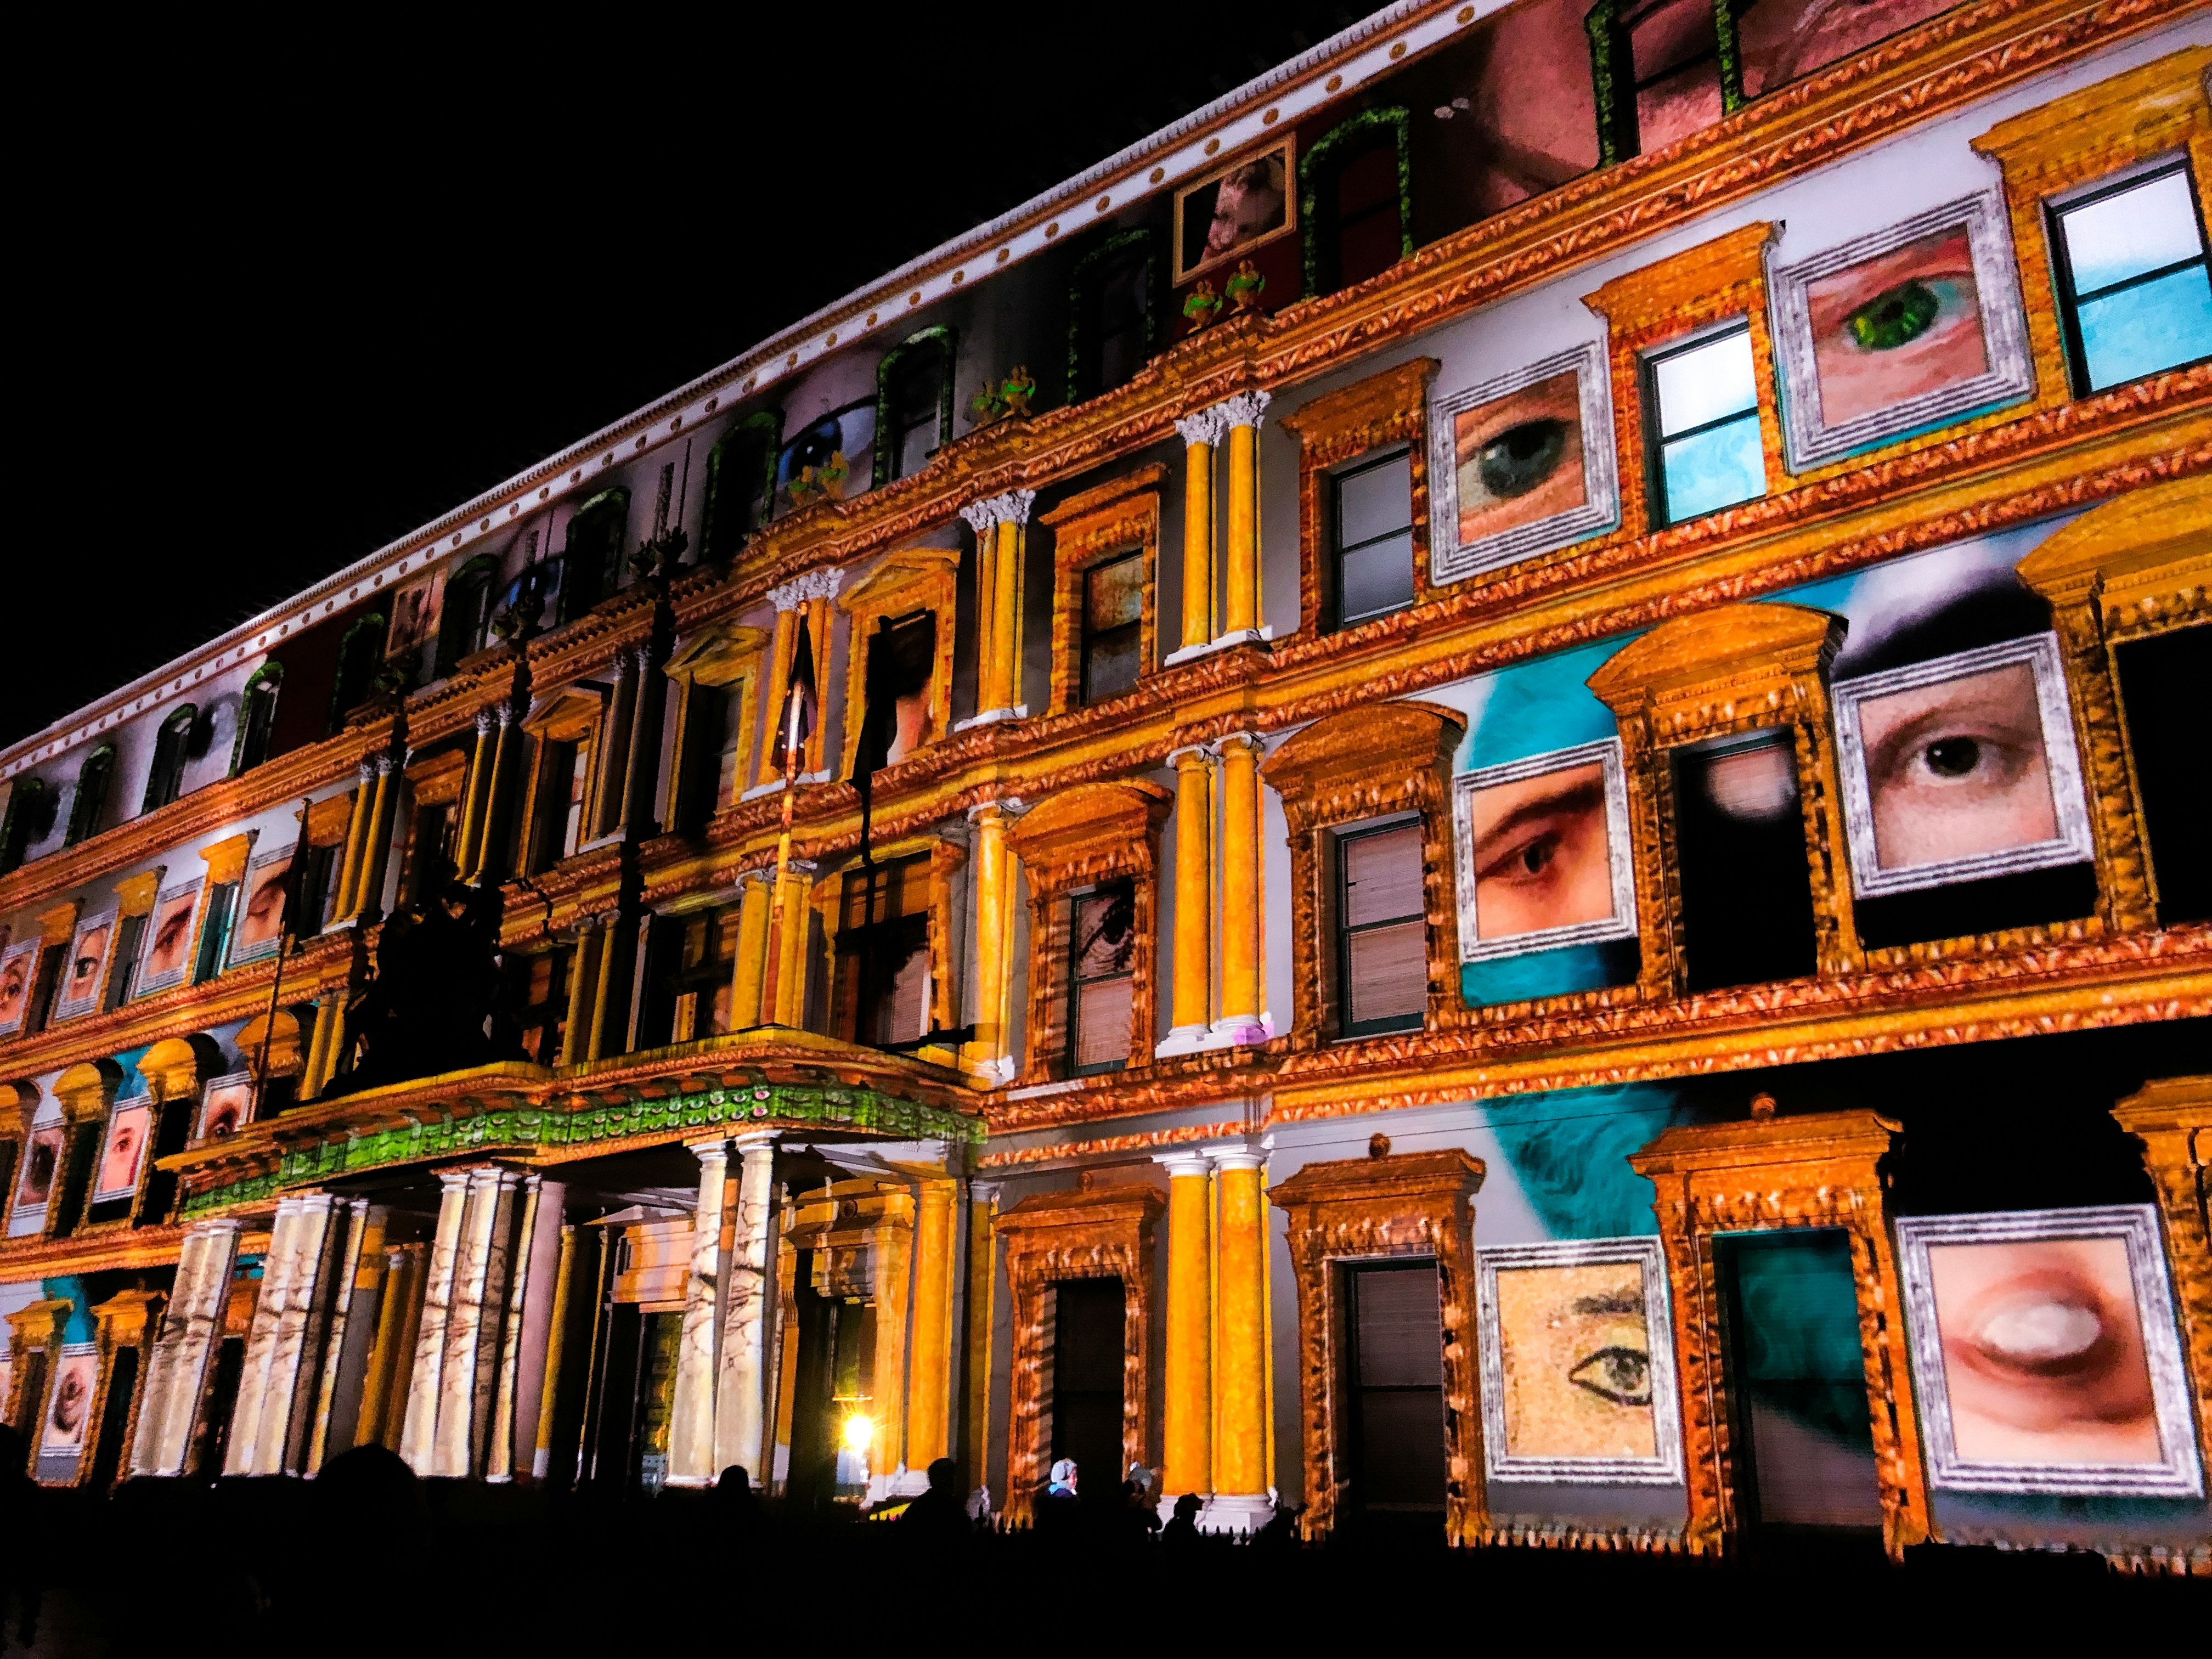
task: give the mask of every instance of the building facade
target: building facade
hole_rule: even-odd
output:
[[[1225,1529],[1294,1503],[1310,1536],[1398,1525],[1480,1541],[1714,1552],[1786,1528],[2104,1550],[2141,1565],[2212,1569],[2203,1466],[2212,1439],[2212,896],[2201,855],[2212,538],[2211,17],[2169,0],[1528,0],[1398,5],[0,756],[0,1167],[7,1412],[42,1483],[295,1473],[379,1443],[429,1477],[659,1488],[741,1466],[792,1502],[880,1504],[945,1456],[1017,1520],[1062,1456],[1096,1489],[1140,1463]]]

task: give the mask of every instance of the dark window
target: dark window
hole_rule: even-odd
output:
[[[620,562],[629,514],[629,492],[619,488],[605,491],[585,502],[569,523],[562,562],[560,616],[564,623],[583,615],[614,591],[620,576]]]
[[[1155,262],[1151,232],[1139,230],[1109,242],[1079,263],[1076,270],[1069,395],[1071,403],[1097,395],[1125,383],[1146,364],[1155,346],[1154,303]]]
[[[1096,702],[1134,688],[1143,670],[1141,627],[1146,570],[1144,554],[1139,551],[1089,567],[1082,573],[1083,593],[1080,696],[1084,703]]]
[[[102,1006],[104,1012],[118,1008],[130,996],[141,960],[140,945],[149,918],[143,915],[122,917],[118,923],[106,993]]]
[[[536,1063],[550,1066],[559,1062],[566,1025],[569,993],[569,976],[574,966],[574,947],[508,958],[508,970],[513,978],[514,1002],[525,1056]]]
[[[705,554],[709,561],[726,562],[734,556],[746,538],[765,523],[771,493],[781,422],[780,415],[763,411],[737,423],[717,442],[709,454],[707,487]]]
[[[112,775],[116,753],[112,744],[102,744],[94,749],[80,769],[75,797],[64,836],[64,846],[78,844],[98,832]]]
[[[921,469],[950,435],[951,343],[947,332],[933,329],[912,338],[886,355],[878,371],[878,480],[884,481],[908,476]]]
[[[1427,988],[1422,829],[1416,821],[1342,835],[1337,837],[1338,980],[1342,1006],[1340,1035],[1356,1036],[1420,1028],[1426,1011]]]
[[[1347,625],[1405,608],[1415,595],[1413,550],[1410,451],[1402,449],[1346,468],[1331,477],[1337,611],[1340,625]]]
[[[744,757],[746,735],[740,724],[744,702],[744,684],[711,685],[694,683],[687,688],[683,730],[684,748],[673,828],[683,833],[698,834],[717,811],[734,802],[741,787],[739,772]]]
[[[879,1047],[913,1043],[930,1030],[931,975],[927,908],[928,860],[915,859],[852,872],[844,878],[836,948],[834,1034],[854,1042]]]
[[[2212,861],[2203,857],[2202,838],[2212,817],[2212,773],[2205,764],[2206,732],[2212,730],[2212,624],[2200,624],[2122,643],[2115,652],[2130,750],[2140,796],[2161,927],[2212,920]]]
[[[568,742],[546,741],[542,747],[531,861],[533,869],[541,869],[575,854],[585,837],[592,754],[591,743],[587,739]]]
[[[1070,1071],[1080,1075],[1120,1069],[1127,1064],[1132,1047],[1135,955],[1134,885],[1124,878],[1103,884],[1071,900],[1070,978],[1067,1054]]]
[[[1335,177],[1336,287],[1350,287],[1387,270],[1399,260],[1402,236],[1396,147],[1394,141],[1370,147],[1339,167]]]
[[[320,933],[330,921],[343,849],[340,843],[310,848],[307,854],[300,893],[301,909],[296,923],[296,933],[302,938],[312,938]]]
[[[676,918],[670,1042],[685,1042],[726,1032],[730,1028],[731,999],[739,912],[733,907]]]
[[[227,958],[229,939],[235,921],[240,883],[228,883],[213,885],[208,890],[198,954],[193,974],[193,983],[202,982],[220,972]]]
[[[2212,278],[2208,276],[2205,238],[2190,169],[2179,160],[2172,165],[2110,186],[2052,210],[2054,250],[2075,392],[2077,397],[2212,357]]]
[[[1656,526],[1680,522],[1764,494],[1765,487],[1755,375],[1747,324],[1738,323],[1726,331],[1651,356],[1644,363],[1646,404],[1650,412],[1652,520]]]
[[[1354,1509],[1364,1516],[1389,1515],[1441,1518],[1446,1488],[1442,1318],[1437,1273],[1432,1260],[1348,1267],[1352,1390],[1350,1457]]]
[[[1072,1458],[1078,1465],[1079,1491],[1110,1504],[1119,1495],[1123,1462],[1125,1357],[1127,1352],[1124,1286],[1118,1278],[1064,1279],[1052,1285],[1051,1372],[1048,1390],[1052,1459]]]
[[[1304,232],[1308,292],[1324,295],[1363,282],[1392,267],[1410,251],[1406,168],[1410,155],[1410,117],[1402,108],[1369,112],[1320,139],[1299,166],[1304,198],[1310,216]]]
[[[435,673],[441,677],[450,674],[462,659],[484,648],[490,636],[489,631],[495,595],[497,567],[489,557],[470,561],[449,580],[444,595]]]
[[[340,643],[335,682],[328,720],[328,731],[333,734],[343,727],[347,714],[368,699],[382,657],[386,628],[386,618],[380,613],[371,613],[350,626]]]
[[[1767,731],[1679,750],[1673,757],[1676,847],[1687,989],[1693,992],[1809,975],[1816,966],[1810,873],[1800,804],[1794,739],[1788,731]]]
[[[19,777],[9,793],[4,819],[0,819],[0,875],[19,869],[29,848],[48,834],[58,802],[53,790],[43,778]]]
[[[1722,118],[1723,107],[1715,0],[1601,0],[1585,17],[1597,103],[1601,161],[1608,164],[1659,149]],[[1734,9],[1739,16],[1750,7],[1738,3]]]
[[[149,811],[174,801],[180,793],[185,767],[198,721],[198,710],[191,705],[184,705],[162,721],[158,732],[142,811]]]
[[[244,691],[237,742],[231,772],[234,776],[258,767],[268,759],[284,670],[279,665],[270,664],[256,672]]]
[[[458,825],[451,803],[417,806],[413,817],[403,858],[399,902],[403,908],[426,902],[441,891],[454,875],[454,842]]]
[[[928,720],[937,653],[937,616],[927,611],[897,618],[881,618],[875,632],[866,639],[864,672],[864,720],[856,749],[854,772],[856,778],[902,760],[931,736]]]

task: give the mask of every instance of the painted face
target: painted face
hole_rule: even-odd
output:
[[[1879,862],[1885,867],[1909,866],[2049,841],[2058,834],[2032,668],[2023,662],[1866,701],[1858,708]]]
[[[1935,1246],[1929,1252],[1955,1445],[1969,1461],[2039,1463],[2154,1462],[2160,1456],[2154,1401],[2123,1239],[2103,1238]]]
[[[1465,542],[1547,518],[1586,501],[1577,376],[1568,371],[1454,418],[1460,541]]]
[[[1652,1377],[1641,1267],[1634,1261],[1502,1271],[1497,1275],[1508,1447],[1513,1455],[1537,1456],[1652,1456],[1656,1449],[1652,1410]]]
[[[66,1363],[57,1380],[47,1439],[50,1444],[73,1442],[81,1437],[90,1396],[92,1379],[90,1364],[81,1357]]]
[[[1980,374],[1990,367],[1968,241],[1965,230],[1949,230],[1912,242],[1890,253],[1808,284],[1807,295],[1822,419],[1832,426]]]
[[[1471,814],[1477,933],[1484,940],[1608,918],[1613,911],[1602,765],[1592,763],[1480,790],[1473,798]]]
[[[1285,190],[1280,156],[1267,156],[1238,168],[1224,177],[1218,185],[1202,258],[1209,259],[1224,255],[1279,227],[1284,221]]]

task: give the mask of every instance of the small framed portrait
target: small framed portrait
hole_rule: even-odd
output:
[[[33,992],[41,939],[35,936],[10,945],[0,957],[0,1036],[14,1036],[23,1030]]]
[[[275,953],[280,946],[285,899],[285,884],[294,852],[289,848],[253,858],[246,872],[237,917],[229,944],[228,960],[231,965],[262,959]]]
[[[392,593],[392,619],[386,638],[386,656],[395,657],[414,650],[436,636],[441,619],[447,569],[443,564]]]
[[[1637,925],[1625,773],[1620,741],[1614,738],[1459,775],[1454,789],[1461,961],[1468,963],[1635,936]]]
[[[112,1108],[98,1165],[92,1198],[95,1203],[133,1196],[137,1192],[152,1131],[153,1102],[149,1096],[141,1096],[117,1103]]]
[[[91,1012],[96,1007],[117,933],[118,918],[113,909],[78,922],[58,989],[53,1017],[66,1019]]]
[[[250,1072],[240,1072],[210,1079],[204,1087],[195,1127],[195,1141],[205,1141],[234,1133],[252,1120],[255,1093],[253,1074]]]
[[[1478,1331],[1486,1468],[1492,1480],[1591,1484],[1680,1485],[1685,1475],[1665,1266],[1656,1238],[1626,1237],[1492,1248],[1477,1253]]]
[[[195,933],[194,924],[202,882],[197,879],[159,894],[144,932],[143,955],[137,981],[137,992],[142,995],[180,983],[190,975]]]
[[[1896,1223],[1899,1270],[1931,1486],[1965,1492],[2197,1498],[2203,1486],[2157,1211],[2149,1205],[1901,1218]]]
[[[82,1449],[98,1379],[99,1362],[96,1344],[64,1344],[60,1349],[40,1449],[41,1454],[68,1454]]]
[[[1874,896],[2087,860],[2092,855],[2089,823],[2056,635],[2045,633],[1838,683],[1832,692],[1848,846],[1855,891]]]
[[[1268,149],[1241,157],[1176,192],[1174,210],[1174,283],[1179,284],[1223,263],[1243,258],[1255,249],[1297,228],[1295,141],[1287,134]]]
[[[1773,332],[1784,387],[1784,429],[1789,466],[1800,471],[1927,428],[2030,395],[2034,380],[2005,212],[1999,195],[1989,192],[1951,203],[1790,265],[1776,265],[1770,248],[1768,288]]]
[[[1603,348],[1594,341],[1457,392],[1436,403],[1430,428],[1433,582],[1456,580],[1610,530],[1619,520],[1616,452]]]
[[[32,1130],[24,1148],[15,1203],[16,1213],[34,1210],[42,1212],[52,1199],[63,1155],[66,1129],[61,1123],[50,1123]]]

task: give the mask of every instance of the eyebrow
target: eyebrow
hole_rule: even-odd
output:
[[[1645,1308],[1642,1295],[1620,1292],[1578,1298],[1570,1305],[1569,1312],[1577,1315],[1617,1315],[1642,1314]]]
[[[1530,823],[1560,812],[1588,811],[1598,805],[1602,800],[1603,779],[1599,777],[1561,787],[1516,805],[1476,838],[1473,853],[1478,863],[1494,844]]]

